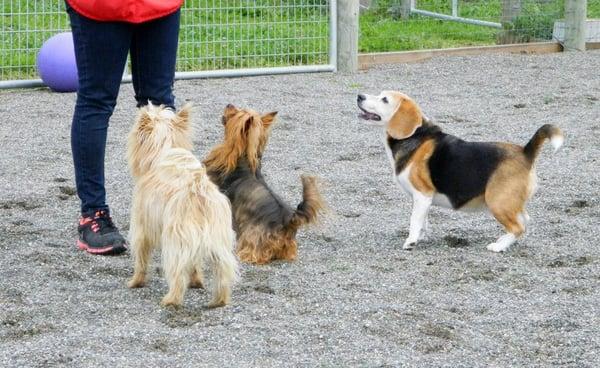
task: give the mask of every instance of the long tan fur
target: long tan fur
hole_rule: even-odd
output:
[[[268,140],[270,129],[276,116],[275,112],[262,115],[251,109],[238,109],[229,104],[222,115],[225,132],[224,141],[210,152],[204,162],[211,177],[231,199],[238,242],[237,253],[241,261],[250,263],[263,264],[277,259],[294,260],[297,255],[297,244],[295,237],[298,229],[303,225],[315,222],[318,215],[325,207],[324,201],[318,189],[316,178],[309,176],[302,176],[303,192],[303,200],[294,211],[288,206],[268,187],[261,174],[260,161]]]
[[[130,239],[134,255],[134,275],[128,285],[133,288],[144,286],[149,262],[154,248],[161,247],[163,270],[170,289],[161,301],[163,305],[181,306],[187,287],[203,287],[203,263],[208,260],[212,260],[214,272],[213,286],[213,296],[210,306],[221,306],[229,303],[232,285],[237,278],[238,264],[233,252],[235,237],[232,228],[232,217],[229,201],[209,179],[203,166],[190,151],[192,144],[190,137],[189,105],[176,114],[165,108],[150,105],[142,108],[128,138],[128,161],[135,184],[131,214]]]

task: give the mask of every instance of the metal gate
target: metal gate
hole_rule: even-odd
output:
[[[181,79],[329,71],[336,71],[336,0],[186,0],[182,12],[176,78]],[[37,53],[44,41],[56,33],[69,31],[68,17],[64,9],[64,2],[60,0],[0,0],[0,88],[28,87],[43,85],[37,77],[35,62]],[[123,81],[129,81],[130,77],[126,76]]]

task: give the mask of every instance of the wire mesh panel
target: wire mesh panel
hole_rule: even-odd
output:
[[[330,40],[333,18],[331,14],[332,0],[186,0],[182,12],[177,70],[181,72],[232,69],[321,65],[333,63],[330,59],[332,44]],[[57,0],[0,0],[0,81],[36,78],[35,60],[38,51],[45,40],[57,33],[69,30],[68,18],[63,1]]]
[[[182,20],[179,65],[179,70],[209,70],[325,64],[329,63],[329,0],[187,0]]]
[[[430,49],[543,41],[549,41],[555,39],[553,31],[556,22],[564,19],[565,4],[564,0],[414,0],[410,1],[396,0],[361,0],[360,29],[359,48],[361,52],[402,51],[407,50]],[[587,0],[587,18],[600,18],[600,0]],[[439,14],[443,19],[422,15],[426,13]],[[482,25],[464,23],[465,20],[471,20]],[[587,33],[596,33],[593,29]],[[413,11],[406,11],[408,2],[408,8]]]
[[[0,80],[30,78],[36,76],[35,63],[37,52],[45,40],[55,34],[69,29],[68,17],[64,10],[64,2],[55,0],[38,0],[34,1],[16,0],[0,0]]]

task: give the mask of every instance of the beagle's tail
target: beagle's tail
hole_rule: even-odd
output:
[[[564,141],[564,136],[561,130],[557,127],[550,124],[546,124],[539,128],[530,140],[524,147],[524,155],[528,158],[530,162],[534,162],[538,155],[539,151],[546,140],[549,139],[556,152],[562,145]]]
[[[293,214],[287,227],[291,231],[296,231],[301,226],[307,224],[316,222],[318,214],[324,211],[326,207],[325,202],[319,191],[316,177],[303,175],[301,178],[303,187],[303,201],[299,204]]]

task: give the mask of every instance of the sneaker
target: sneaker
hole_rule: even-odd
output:
[[[79,238],[77,242],[78,248],[92,254],[109,255],[121,254],[127,250],[126,241],[113,223],[111,218],[106,210],[96,211],[93,216],[84,216],[80,218],[78,228]]]

